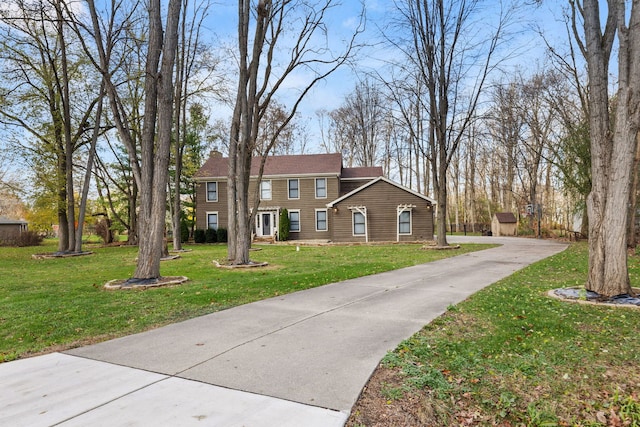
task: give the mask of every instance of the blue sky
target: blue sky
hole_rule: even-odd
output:
[[[554,45],[567,44],[562,21],[562,7],[567,3],[563,0],[547,0],[537,8],[531,7],[522,11],[512,29],[516,33],[513,48],[518,51],[518,55],[510,61],[510,66],[532,71],[544,60],[545,46],[537,32],[542,30]],[[357,71],[349,67],[344,67],[321,83],[310,93],[301,106],[300,113],[302,119],[312,127],[313,141],[318,139],[315,112],[320,109],[332,110],[340,106],[345,96],[352,91],[358,79]],[[236,36],[237,6],[236,1],[226,1],[213,4],[204,28],[210,35],[210,41],[215,45],[222,42],[232,45]],[[361,6],[360,1],[344,0],[332,9],[327,24],[329,36],[338,50],[342,41],[350,35],[357,24]],[[361,39],[364,42],[373,43],[381,41],[379,28],[386,25],[393,13],[394,5],[393,1],[375,0],[365,0],[367,21],[366,30]],[[363,49],[358,59],[358,70],[367,71],[381,68],[381,61],[394,54],[379,46]],[[487,24],[496,15],[500,4],[498,0],[485,1],[484,12]],[[310,75],[298,74],[289,83],[289,87],[305,86],[305,80]],[[216,108],[217,114],[225,115],[224,109]],[[279,100],[287,104],[286,95]]]

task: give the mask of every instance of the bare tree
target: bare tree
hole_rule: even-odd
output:
[[[428,114],[423,107],[422,100],[426,95],[423,81],[417,76],[412,67],[407,68],[403,65],[397,65],[401,72],[399,76],[394,75],[387,80],[378,75],[379,79],[383,81],[392,102],[391,110],[395,120],[394,129],[403,129],[401,138],[405,142],[396,145],[399,168],[401,172],[401,181],[404,174],[404,184],[418,191],[428,195],[431,189],[430,168],[427,133],[428,125]]]
[[[344,64],[349,58],[354,48],[355,38],[360,28],[346,42],[345,51],[335,56],[327,43],[326,16],[335,5],[333,0],[323,0],[318,5],[299,0],[260,0],[253,6],[251,0],[238,0],[238,16],[239,74],[236,100],[231,125],[229,153],[228,193],[229,225],[228,259],[235,264],[249,264],[249,250],[251,242],[251,231],[252,213],[249,209],[249,184],[252,158],[255,152],[259,126],[276,94],[280,92],[285,82],[297,71],[304,70],[312,73],[312,77],[294,97],[293,106],[289,108],[287,117],[273,133],[270,140],[264,147],[258,174],[258,182],[261,178],[267,155],[276,143],[279,136],[293,118],[301,102],[312,88]],[[259,194],[257,190],[252,196],[255,213],[259,204]],[[253,38],[249,37],[249,28],[254,28]],[[278,63],[275,57],[277,52],[283,63]],[[251,23],[252,16],[257,22]]]
[[[598,0],[570,1],[573,13],[574,30],[578,33],[579,19],[582,19],[584,38],[583,42],[576,34],[582,52],[586,60],[589,80],[588,87],[589,128],[591,143],[592,188],[586,203],[589,219],[589,270],[586,288],[602,295],[610,296],[631,293],[627,262],[627,241],[626,230],[634,161],[640,117],[640,58],[640,4],[633,2],[630,6],[623,0],[608,0],[605,26],[601,25],[601,5]],[[614,103],[614,120],[611,124],[609,85],[609,69],[615,36],[618,40],[617,58],[618,88]]]
[[[164,249],[165,225],[168,173],[173,120],[174,92],[173,80],[178,43],[178,30],[182,0],[170,0],[166,12],[166,24],[163,29],[161,0],[150,0],[147,8],[148,16],[148,30],[144,77],[144,116],[139,148],[139,156],[118,89],[112,79],[113,64],[111,54],[114,47],[127,32],[130,15],[124,12],[125,18],[119,27],[114,24],[116,13],[122,13],[123,3],[112,1],[107,25],[101,24],[94,0],[87,0],[92,23],[91,28],[98,54],[95,64],[103,75],[114,121],[120,137],[127,149],[137,187],[140,195],[139,222],[140,239],[137,267],[130,282],[157,280],[160,276],[160,260]],[[102,34],[106,27],[107,31],[106,37]]]
[[[395,2],[400,15],[399,24],[410,32],[409,40],[396,42],[408,61],[412,63],[419,79],[423,82],[427,96],[422,108],[428,112],[429,122],[428,146],[429,152],[424,154],[430,159],[433,185],[437,201],[437,245],[447,246],[446,232],[447,206],[447,173],[453,158],[468,128],[474,119],[479,100],[485,86],[487,78],[498,62],[497,56],[505,31],[505,24],[512,18],[510,10],[504,10],[501,4],[494,24],[481,26],[491,31],[485,32],[480,30],[480,2],[457,0],[408,0]]]
[[[493,107],[488,118],[488,126],[496,143],[496,148],[501,157],[501,164],[504,170],[505,178],[501,191],[501,200],[502,208],[510,211],[515,208],[513,195],[517,164],[516,155],[516,149],[523,138],[523,128],[524,128],[521,99],[518,80],[507,84],[499,84],[494,87],[493,94]]]
[[[553,161],[562,180],[568,204],[567,224],[570,216],[573,224],[573,214],[577,214],[579,208],[582,221],[580,230],[576,230],[587,236],[588,232],[586,201],[591,188],[591,167],[590,142],[588,124],[588,93],[582,67],[578,65],[578,61],[575,43],[575,35],[571,28],[571,16],[565,16],[565,24],[567,36],[566,52],[554,48],[550,43],[545,41],[551,60],[551,64],[559,75],[563,76],[564,84],[558,85],[550,95],[550,104],[561,125],[562,133],[557,144],[551,144],[550,148],[553,152]]]
[[[346,96],[342,105],[329,113],[335,142],[345,149],[349,150],[349,156],[357,166],[375,166],[380,157],[383,144],[383,133],[387,111],[385,107],[385,96],[381,87],[370,78],[366,78],[357,83],[353,91]]]
[[[297,128],[295,120],[290,121],[280,130],[280,128],[288,118],[289,113],[283,105],[274,100],[271,103],[259,125],[258,133],[255,150],[257,155],[262,156],[266,156],[269,152],[274,155],[292,154],[297,134]],[[275,136],[275,143],[268,152],[268,150]],[[274,135],[279,132],[278,136]]]

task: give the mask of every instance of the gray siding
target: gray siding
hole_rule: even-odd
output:
[[[300,232],[293,232],[289,235],[290,240],[300,240],[319,239],[330,240],[331,234],[330,214],[327,215],[328,227],[327,231],[316,232],[315,221],[315,215],[316,209],[326,209],[326,204],[339,197],[339,177],[325,177],[327,181],[327,198],[315,199],[315,177],[309,177],[299,178],[299,199],[288,199],[288,182],[290,178],[272,178],[266,177],[262,180],[271,180],[272,196],[270,200],[260,200],[260,208],[277,207],[300,211]],[[206,181],[199,182],[197,188],[196,227],[202,229],[206,228],[206,212],[218,212],[219,226],[223,228],[227,228],[228,221],[226,180],[218,180],[218,202],[206,202]],[[255,193],[256,183],[252,181],[249,188],[250,198]]]
[[[315,199],[315,177],[307,177],[299,178],[299,199],[288,199],[288,178],[270,178],[272,185],[272,200],[262,200],[260,207],[275,207],[300,211],[300,232],[290,232],[289,240],[329,240],[337,242],[365,242],[365,236],[352,236],[352,214],[349,207],[356,206],[366,206],[369,242],[397,240],[397,205],[416,205],[412,210],[412,235],[400,235],[400,241],[420,241],[433,239],[433,213],[427,200],[384,181],[380,181],[356,193],[336,205],[337,210],[327,209],[328,231],[316,232],[315,215],[317,209],[326,209],[326,204],[338,198],[341,191],[341,183],[337,177],[327,177],[327,199]],[[206,202],[206,181],[200,182],[197,189],[196,227],[202,229],[206,228],[206,212],[218,212],[219,227],[227,228],[228,221],[226,180],[218,180],[218,202]],[[254,194],[255,182],[250,184],[250,194]]]
[[[397,205],[416,205],[412,210],[412,235],[400,235],[400,241],[420,241],[433,239],[433,215],[429,202],[415,195],[384,181],[380,181],[373,185],[336,204],[337,212],[333,213],[332,228],[332,240],[338,242],[354,241],[359,242],[365,241],[365,236],[353,236],[352,212],[349,207],[363,206],[367,208],[367,218],[368,236],[370,242],[381,241],[397,241]]]
[[[218,183],[218,202],[206,202],[206,182],[198,182],[196,192],[196,228],[201,229],[206,229],[206,214],[209,212],[218,212],[218,222],[220,228],[227,228],[228,221],[227,196],[227,184],[226,180],[211,180],[208,182],[215,181]]]

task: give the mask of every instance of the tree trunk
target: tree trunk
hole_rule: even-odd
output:
[[[586,288],[605,296],[631,293],[627,262],[626,231],[633,162],[636,146],[638,127],[638,94],[640,82],[640,36],[638,32],[638,20],[640,11],[634,4],[631,9],[630,28],[625,28],[625,1],[610,1],[605,34],[601,33],[599,1],[595,0],[585,0],[583,9],[586,46],[585,50],[589,79],[589,127],[591,139],[592,189],[587,200],[589,223],[589,270]],[[616,28],[618,32],[619,45],[618,54],[618,91],[613,135],[610,130],[608,84],[608,69]]]
[[[168,172],[171,138],[173,110],[173,75],[177,44],[177,30],[180,16],[181,0],[170,0],[168,8],[166,32],[163,41],[163,31],[161,21],[160,0],[151,0],[149,10],[150,19],[149,38],[149,54],[147,60],[145,115],[142,146],[143,170],[142,179],[140,215],[141,235],[137,266],[133,278],[139,280],[156,279],[160,277],[160,260],[162,256],[165,233],[165,222]],[[160,54],[162,52],[162,62],[159,70]],[[155,133],[157,117],[157,136]]]
[[[447,168],[443,166],[445,163],[441,163],[439,168],[432,167],[432,170],[437,171],[437,178],[434,172],[434,188],[436,192],[437,202],[437,246],[444,247],[449,245],[446,237],[447,215]],[[443,149],[439,151],[440,162],[442,162],[444,157],[446,157],[446,153]]]
[[[628,217],[627,224],[627,246],[630,248],[636,248],[637,244],[636,225],[638,202],[638,195],[640,180],[639,167],[640,169],[640,145],[636,140],[636,151],[633,166],[633,179],[630,196]]]
[[[86,215],[88,196],[94,160],[96,152],[96,146],[99,135],[103,104],[104,86],[102,82],[100,90],[100,96],[96,110],[96,117],[88,156],[79,210],[77,231],[75,237],[76,238],[74,250],[76,252],[82,252],[82,246],[83,228]]]

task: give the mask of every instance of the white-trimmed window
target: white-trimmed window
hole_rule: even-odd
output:
[[[291,199],[298,199],[300,198],[299,185],[299,179],[289,179],[288,182],[288,198]]]
[[[217,230],[219,226],[218,217],[218,213],[216,212],[207,212],[206,216],[207,222],[207,228]]]
[[[315,215],[316,231],[327,231],[328,229],[327,214],[327,210],[325,209],[319,209],[315,211]]]
[[[292,232],[299,232],[300,230],[300,211],[298,210],[290,210],[289,212],[288,210],[289,222],[289,231]]]
[[[327,179],[325,178],[316,178],[315,181],[315,196],[318,200],[319,199],[327,198]]]
[[[217,202],[218,200],[218,187],[217,182],[206,182],[206,201],[209,202]]]
[[[353,235],[358,236],[365,235],[366,231],[366,226],[365,217],[362,212],[352,211],[353,229]]]
[[[408,235],[412,234],[412,219],[411,210],[403,210],[398,216],[398,233],[402,235]]]
[[[266,181],[261,181],[260,186],[260,199],[263,200],[271,200],[272,198],[272,185],[271,180],[264,180]]]

